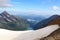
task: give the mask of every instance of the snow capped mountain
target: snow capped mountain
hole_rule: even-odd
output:
[[[7,12],[5,11],[1,13],[0,16],[0,28],[2,28],[12,30],[27,30],[27,29],[29,26],[29,24],[21,18],[19,16],[19,18],[13,15],[11,15]]]
[[[6,21],[10,22],[15,21],[16,23],[17,19],[17,18],[12,15],[9,14],[5,11],[1,13],[0,16],[6,20]]]

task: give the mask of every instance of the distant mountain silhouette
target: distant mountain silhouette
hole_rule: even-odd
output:
[[[42,28],[46,27],[45,26],[57,24],[60,25],[60,15],[54,15],[48,18],[43,20],[32,27],[34,30]]]
[[[0,16],[0,28],[3,28],[11,30],[26,30],[28,28],[29,24],[21,18],[19,16],[19,18],[13,15],[11,15],[7,12],[5,11],[1,13]]]

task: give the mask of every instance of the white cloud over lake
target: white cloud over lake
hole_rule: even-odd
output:
[[[52,10],[56,10],[54,11],[59,10],[59,7],[57,6],[52,6]]]

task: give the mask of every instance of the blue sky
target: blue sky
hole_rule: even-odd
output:
[[[5,10],[6,10],[14,14],[14,13],[19,14],[23,14],[24,13],[28,14],[32,14],[45,15],[49,15],[56,14],[60,14],[59,10],[60,12],[60,0],[1,0],[0,3],[0,11]]]

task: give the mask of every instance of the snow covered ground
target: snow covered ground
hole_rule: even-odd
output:
[[[48,26],[44,28],[36,30],[32,30],[24,31],[13,31],[4,29],[0,29],[0,40],[36,40],[36,39],[45,37],[52,33],[54,31],[58,29],[60,27],[57,25],[50,25],[52,26]]]

